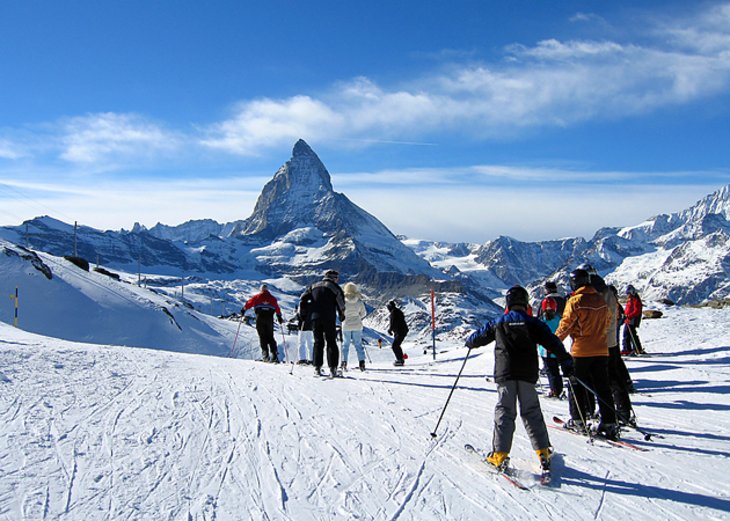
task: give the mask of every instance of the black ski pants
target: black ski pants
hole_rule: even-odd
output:
[[[608,367],[609,356],[596,356],[594,357],[574,357],[574,369],[575,381],[571,382],[569,404],[571,418],[575,420],[585,420],[589,410],[588,396],[590,392],[579,380],[590,386],[597,394],[597,401],[602,424],[611,424],[616,423],[616,416],[609,384]]]
[[[395,356],[397,361],[402,362],[404,361],[401,345],[407,335],[395,332],[392,345],[392,350]]]
[[[273,315],[269,316],[263,313],[257,315],[256,322],[256,328],[259,338],[262,352],[262,356],[264,359],[269,358],[272,360],[278,360],[278,347],[274,335]]]
[[[327,349],[327,364],[330,369],[339,367],[339,348],[337,344],[337,333],[336,322],[332,322],[320,319],[313,319],[313,328],[314,341],[313,345],[314,355],[314,366],[320,369],[323,365],[325,342]]]
[[[621,366],[625,369],[619,350],[619,346],[617,345],[609,348],[609,357],[608,366],[609,382],[616,411],[619,420],[627,423],[631,416],[631,404],[626,379]]]

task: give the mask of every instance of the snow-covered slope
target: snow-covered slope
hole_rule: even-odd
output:
[[[391,353],[371,347],[367,372],[348,373],[347,379],[330,381],[313,378],[310,369],[196,355],[75,343],[33,335],[0,323],[0,520],[180,519],[363,520],[623,520],[727,520],[730,496],[727,485],[730,421],[730,309],[668,309],[664,319],[643,322],[641,332],[649,356],[627,361],[639,391],[632,397],[641,426],[657,435],[649,443],[630,430],[624,436],[647,452],[589,444],[579,436],[550,430],[551,441],[556,449],[553,486],[541,489],[531,478],[537,461],[519,421],[511,458],[531,490],[518,491],[463,451],[464,442],[489,449],[496,386],[483,376],[492,372],[492,346],[473,351],[464,366],[465,350],[456,344],[440,344],[436,362],[406,341],[405,349],[411,355],[404,369],[391,367]],[[465,368],[434,439],[430,436],[460,368]],[[543,401],[544,416],[566,415],[566,401]]]
[[[41,253],[36,253],[0,240],[0,294],[7,296],[14,295],[17,287],[19,296],[18,320],[20,327],[26,330],[69,340],[221,355],[227,355],[233,342],[237,324],[195,311],[180,301],[131,283],[132,278],[121,272],[119,280],[93,270],[85,271],[63,258]],[[13,322],[14,302],[5,298],[0,318],[6,322]],[[247,356],[253,357],[256,353],[252,351]]]

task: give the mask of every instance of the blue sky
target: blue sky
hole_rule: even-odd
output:
[[[681,210],[730,180],[730,2],[642,1],[372,1],[116,1],[31,1],[0,3],[0,224],[15,224],[42,214],[102,229],[129,229],[135,221],[150,226],[210,217],[222,222],[247,218],[263,185],[290,156],[295,140],[305,138],[329,169],[335,187],[398,233],[424,239],[482,242],[503,234],[526,240],[592,235],[599,227],[633,225],[653,215]]]

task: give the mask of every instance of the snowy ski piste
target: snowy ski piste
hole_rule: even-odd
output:
[[[349,370],[344,379],[315,379],[311,367],[267,364],[248,360],[146,349],[73,342],[32,334],[0,322],[0,520],[182,519],[187,520],[481,520],[496,519],[585,520],[589,519],[730,520],[730,309],[667,308],[663,319],[643,321],[640,332],[649,356],[626,359],[638,392],[631,397],[641,427],[655,436],[648,442],[637,431],[623,429],[623,438],[647,451],[591,444],[580,435],[549,429],[555,452],[552,484],[539,486],[537,460],[519,418],[511,454],[512,464],[528,491],[513,487],[464,450],[465,443],[489,451],[496,390],[492,379],[493,345],[472,351],[435,436],[431,434],[468,350],[457,343],[439,344],[436,362],[421,344],[404,343],[409,358],[404,368],[394,368],[389,347],[368,346],[372,361],[365,372]],[[568,417],[566,401],[540,399],[547,423],[554,416]],[[244,325],[241,349],[254,352],[255,333]],[[287,336],[291,357],[296,337]]]

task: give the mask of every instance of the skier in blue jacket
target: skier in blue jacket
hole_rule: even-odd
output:
[[[513,286],[506,294],[507,313],[491,321],[468,337],[466,344],[470,349],[486,345],[495,341],[495,368],[494,372],[498,395],[494,416],[493,447],[487,458],[487,462],[500,469],[507,467],[514,433],[518,399],[520,404],[520,414],[533,448],[536,452],[544,471],[549,471],[551,453],[550,442],[535,386],[538,379],[538,364],[537,343],[541,344],[558,357],[564,376],[572,374],[572,358],[566,351],[562,343],[541,320],[528,315],[529,296],[526,290],[520,286]]]

